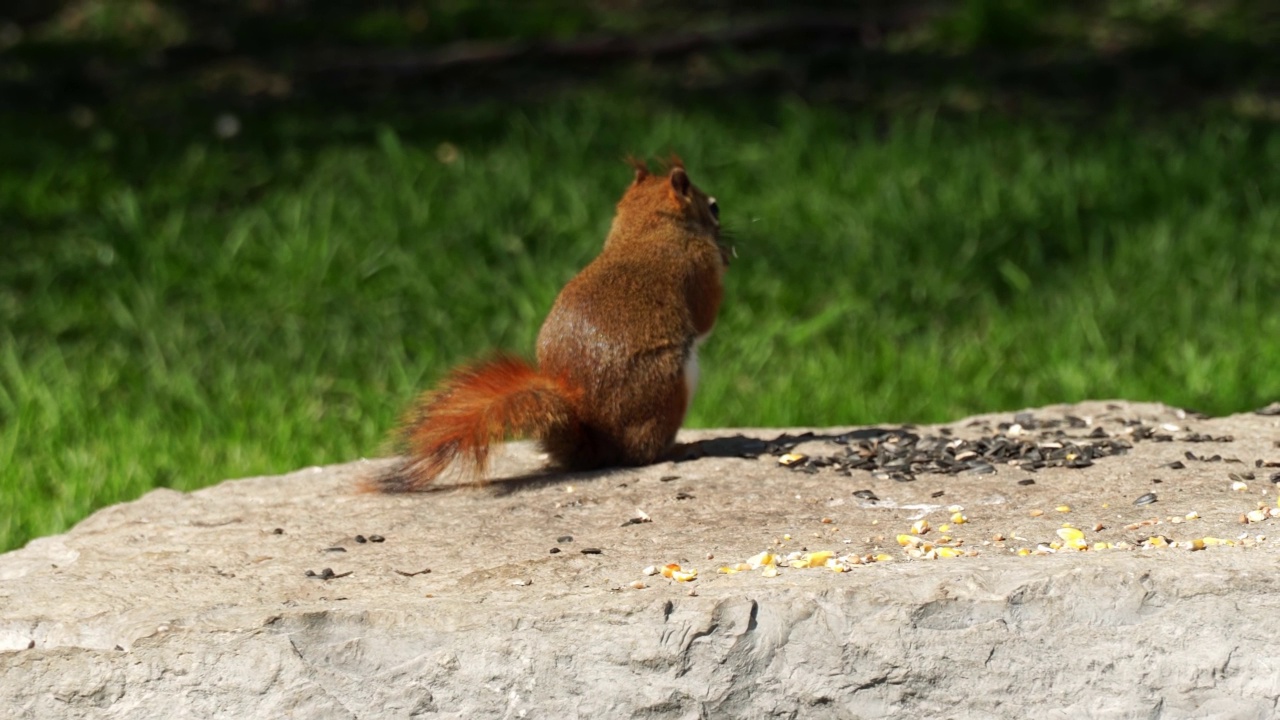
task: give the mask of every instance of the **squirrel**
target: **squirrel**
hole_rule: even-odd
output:
[[[483,479],[491,445],[509,437],[536,438],[556,467],[566,470],[649,464],[675,454],[675,439],[698,384],[697,350],[714,326],[723,295],[723,278],[733,251],[722,242],[717,201],[692,183],[681,160],[673,155],[664,174],[653,174],[644,162],[631,158],[635,178],[622,196],[601,253],[564,286],[537,335],[537,366],[507,354],[454,370],[437,388],[422,395],[409,411],[397,437],[403,454],[400,464],[367,482],[365,489],[384,492],[422,491],[449,466],[456,464],[475,480]]]

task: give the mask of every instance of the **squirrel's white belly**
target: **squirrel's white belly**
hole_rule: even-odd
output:
[[[700,370],[698,358],[698,350],[700,346],[706,339],[711,332],[697,336],[691,346],[683,367],[683,373],[686,390],[686,412],[696,392],[700,375]]]

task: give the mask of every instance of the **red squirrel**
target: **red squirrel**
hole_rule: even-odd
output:
[[[721,242],[718,203],[692,183],[681,161],[673,157],[666,174],[652,174],[645,163],[633,159],[634,179],[623,195],[601,253],[564,286],[539,332],[536,367],[517,357],[503,356],[454,370],[439,387],[422,395],[411,409],[398,437],[405,453],[399,465],[373,479],[368,489],[385,492],[422,491],[448,467],[455,464],[474,479],[483,478],[491,445],[510,437],[535,438],[557,467],[568,470],[649,464],[670,455],[698,382],[697,348],[713,328],[723,295],[723,277],[732,252]]]

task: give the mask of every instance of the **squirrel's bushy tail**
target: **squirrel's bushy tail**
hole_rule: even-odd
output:
[[[464,473],[476,479],[483,476],[491,445],[508,437],[530,437],[545,440],[554,433],[565,434],[576,421],[571,399],[574,391],[558,380],[541,374],[527,362],[519,358],[502,356],[455,370],[438,388],[423,395],[410,411],[400,435],[405,461],[366,483],[365,489],[384,492],[409,492],[422,490],[448,467],[456,462]]]

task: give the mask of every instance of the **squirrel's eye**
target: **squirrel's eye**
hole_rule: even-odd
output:
[[[709,210],[713,218],[718,221],[719,217],[719,211],[718,204],[715,198],[711,197],[713,198],[708,198],[708,204]]]

